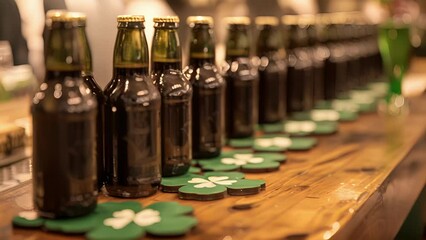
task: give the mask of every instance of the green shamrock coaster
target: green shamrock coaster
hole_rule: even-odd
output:
[[[239,171],[251,173],[269,172],[279,170],[280,164],[286,161],[287,157],[283,154],[265,153],[243,153],[239,151],[231,151],[227,152],[223,152],[220,156],[210,159],[200,159],[196,160],[199,166],[205,171]]]
[[[265,182],[262,180],[256,180],[244,179],[244,174],[237,172],[208,172],[203,175],[192,175],[188,174],[183,176],[163,178],[161,184],[162,191],[169,192],[173,189],[177,192],[180,199],[204,201],[215,200],[224,198],[226,194],[239,196],[256,194],[265,189]]]
[[[389,86],[389,83],[387,82],[372,82],[367,85],[367,88],[371,90],[375,94],[376,98],[383,98],[387,95]]]
[[[254,141],[253,150],[261,152],[282,152],[287,150],[300,151],[304,150],[308,150],[312,148],[317,144],[317,140],[315,138],[307,137],[291,137],[291,138],[286,135],[265,135],[258,137]]]
[[[295,151],[304,150],[308,150],[312,148],[317,144],[317,140],[315,138],[307,137],[290,137],[285,134],[268,135],[270,134],[254,138],[234,139],[228,143],[232,147],[240,147],[251,148],[256,151],[263,152],[282,152],[288,150],[297,150]]]
[[[200,168],[192,166],[191,165],[188,171],[188,173],[197,174],[201,173],[202,170]]]
[[[271,124],[267,124],[261,125],[261,129],[262,129],[264,133],[280,133],[284,132],[289,134],[292,136],[300,136],[313,135],[311,134],[318,135],[327,135],[335,133],[338,129],[338,125],[336,122],[328,121],[317,122],[309,120],[299,121],[290,120],[283,123]]]
[[[66,219],[45,219],[37,216],[34,211],[26,212],[22,212],[12,220],[15,227],[42,227],[50,231],[61,232],[67,234],[81,234],[85,233],[86,239],[96,240],[119,239],[137,239],[142,237],[147,233],[155,236],[170,237],[183,235],[197,225],[197,220],[192,216],[193,208],[189,206],[182,205],[176,202],[158,202],[143,208],[139,202],[125,201],[127,202],[110,202],[98,204],[95,210],[90,214],[81,217]]]
[[[311,120],[315,122],[337,122],[335,121],[343,122],[347,122],[354,121],[358,119],[358,111],[354,112],[355,111],[344,111],[346,110],[337,111],[333,109],[318,108],[307,112],[300,112],[294,113],[292,114],[292,118],[293,120],[302,121]],[[359,106],[357,105],[356,109],[359,109]]]
[[[377,103],[377,98],[376,93],[371,90],[365,89],[360,89],[358,90],[353,90],[350,92],[350,96],[352,101],[359,105],[359,111],[362,112],[372,112],[376,111]]]

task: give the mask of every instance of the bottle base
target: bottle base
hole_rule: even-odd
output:
[[[148,185],[127,186],[117,185],[109,185],[105,184],[105,186],[104,190],[106,195],[114,197],[125,198],[136,198],[147,197],[155,194],[156,193],[159,186],[159,183],[154,183],[156,184]]]

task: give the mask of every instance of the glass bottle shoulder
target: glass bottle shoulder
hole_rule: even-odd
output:
[[[135,75],[131,76],[120,76],[116,78],[113,78],[106,88],[104,92],[107,99],[107,103],[112,104],[135,105],[144,105],[148,106],[150,102],[161,101],[161,97],[157,89],[152,82],[152,80],[149,76],[143,75]]]
[[[88,86],[81,77],[64,77],[66,78],[44,81],[36,91],[32,100],[32,110],[51,113],[80,113],[92,111],[97,107],[97,99],[91,92]]]
[[[230,59],[226,60],[226,61],[222,67],[222,71],[225,77],[230,77],[244,81],[248,81],[255,80],[258,78],[258,71],[257,67],[254,66],[249,57],[243,57],[241,58]]]
[[[225,85],[225,82],[223,78],[219,73],[218,69],[217,68],[214,64],[206,63],[201,66],[194,66],[190,65],[186,67],[183,71],[184,75],[188,78],[192,85],[195,86],[205,88],[207,89],[220,88]]]
[[[158,89],[161,95],[166,98],[190,99],[192,95],[192,88],[191,84],[189,80],[180,70],[174,69],[168,69],[158,73],[153,73],[153,78],[154,82]]]

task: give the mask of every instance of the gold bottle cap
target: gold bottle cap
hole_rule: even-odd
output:
[[[206,24],[213,25],[214,21],[212,17],[208,16],[189,16],[187,19],[187,23],[188,25],[197,24]]]
[[[153,20],[154,23],[179,23],[180,21],[179,17],[177,16],[166,16],[162,17],[154,17]]]
[[[255,18],[255,21],[256,25],[264,25],[277,26],[279,25],[279,21],[277,17],[271,16],[259,16]]]
[[[285,15],[283,16],[282,16],[281,20],[284,25],[297,25],[299,21],[299,15]]]
[[[46,16],[47,19],[54,19],[63,18],[63,17],[67,11],[62,9],[55,9],[47,11]]]
[[[67,12],[65,15],[66,19],[70,20],[71,21],[86,21],[87,17],[86,14],[85,14],[81,12]]]
[[[145,17],[142,15],[118,15],[117,18],[117,22],[145,22]]]
[[[85,14],[81,12],[71,12],[64,10],[58,9],[54,9],[56,10],[49,10],[46,14],[46,18],[51,21],[62,22],[66,22],[81,21],[85,22],[87,17],[86,14]]]
[[[249,17],[241,16],[237,16],[239,17],[227,17],[225,18],[225,22],[229,25],[250,25],[251,22]]]

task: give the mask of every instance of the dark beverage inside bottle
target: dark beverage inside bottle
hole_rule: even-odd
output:
[[[281,34],[278,28],[279,23],[278,18],[269,16],[256,17],[256,24],[260,29],[257,41],[257,55],[260,59],[259,72],[259,110],[258,115],[259,119],[259,123],[275,123],[283,120],[285,116],[286,104],[286,70],[285,56]]]
[[[114,50],[113,67],[113,77],[104,92],[107,98],[105,106],[105,158],[106,166],[105,187],[108,195],[119,197],[130,198],[149,196],[155,193],[161,180],[160,119],[161,97],[149,74],[149,54],[144,29],[144,16],[134,15],[121,15],[117,17],[118,29]]]
[[[307,30],[309,46],[311,50],[313,67],[313,100],[314,104],[320,101],[325,99],[325,81],[324,77],[325,65],[326,60],[330,57],[330,52],[328,48],[325,44],[325,38],[320,16],[306,14],[302,16],[303,20],[303,24],[307,25]]]
[[[289,35],[288,63],[287,84],[287,113],[289,114],[296,112],[309,110],[313,108],[314,103],[313,99],[314,95],[314,71],[311,52],[308,46],[308,38],[307,25],[299,24],[300,20],[298,16],[292,15],[283,16],[283,23],[288,31],[285,33]]]
[[[81,50],[85,45],[83,33],[86,17],[82,14],[69,14],[63,11],[48,11],[47,16],[47,26],[50,32],[46,47],[46,72],[45,79],[37,91],[32,101],[31,111],[33,118],[33,186],[34,204],[40,215],[49,218],[73,217],[88,214],[96,207],[97,197],[96,158],[96,130],[97,102],[81,75],[84,65],[85,57]]]
[[[224,77],[226,81],[226,108],[225,115],[226,121],[225,125],[227,138],[243,138],[253,136],[255,131],[255,126],[257,122],[258,106],[258,75],[257,70],[252,65],[250,61],[250,42],[249,29],[250,19],[247,17],[230,17],[225,19],[228,24],[228,35],[226,45],[226,62],[224,70]]]
[[[194,158],[210,158],[220,155],[224,133],[225,81],[219,73],[215,64],[215,47],[212,28],[213,20],[211,17],[199,16],[193,16],[186,19],[191,29],[191,34],[189,60],[189,66],[185,68],[184,73],[189,79],[192,84],[193,91],[192,106],[192,154]]]
[[[83,45],[81,49],[83,52],[83,62],[84,62],[82,74],[85,83],[90,90],[93,95],[97,100],[97,108],[96,133],[96,147],[97,169],[98,189],[100,190],[102,188],[104,180],[104,112],[105,96],[101,88],[96,81],[93,75],[91,50],[90,48],[85,29],[85,24],[80,29]],[[70,14],[80,14],[78,13],[67,13]]]
[[[152,69],[152,77],[161,95],[161,135],[162,157],[162,175],[166,177],[171,176],[176,176],[184,174],[188,171],[192,158],[192,136],[191,115],[192,109],[191,105],[192,97],[192,89],[191,84],[187,78],[182,74],[181,53],[181,48],[177,30],[179,22],[179,17],[169,16],[171,17],[160,17],[154,18],[154,34],[151,53]]]
[[[326,37],[327,39],[326,44],[330,52],[330,56],[325,62],[324,80],[325,88],[324,96],[325,100],[331,100],[336,98],[339,94],[343,93],[347,82],[347,63],[346,58],[345,45],[341,41],[342,34],[341,33],[341,23],[342,21],[340,15],[330,14],[324,14],[322,20],[325,27]]]

